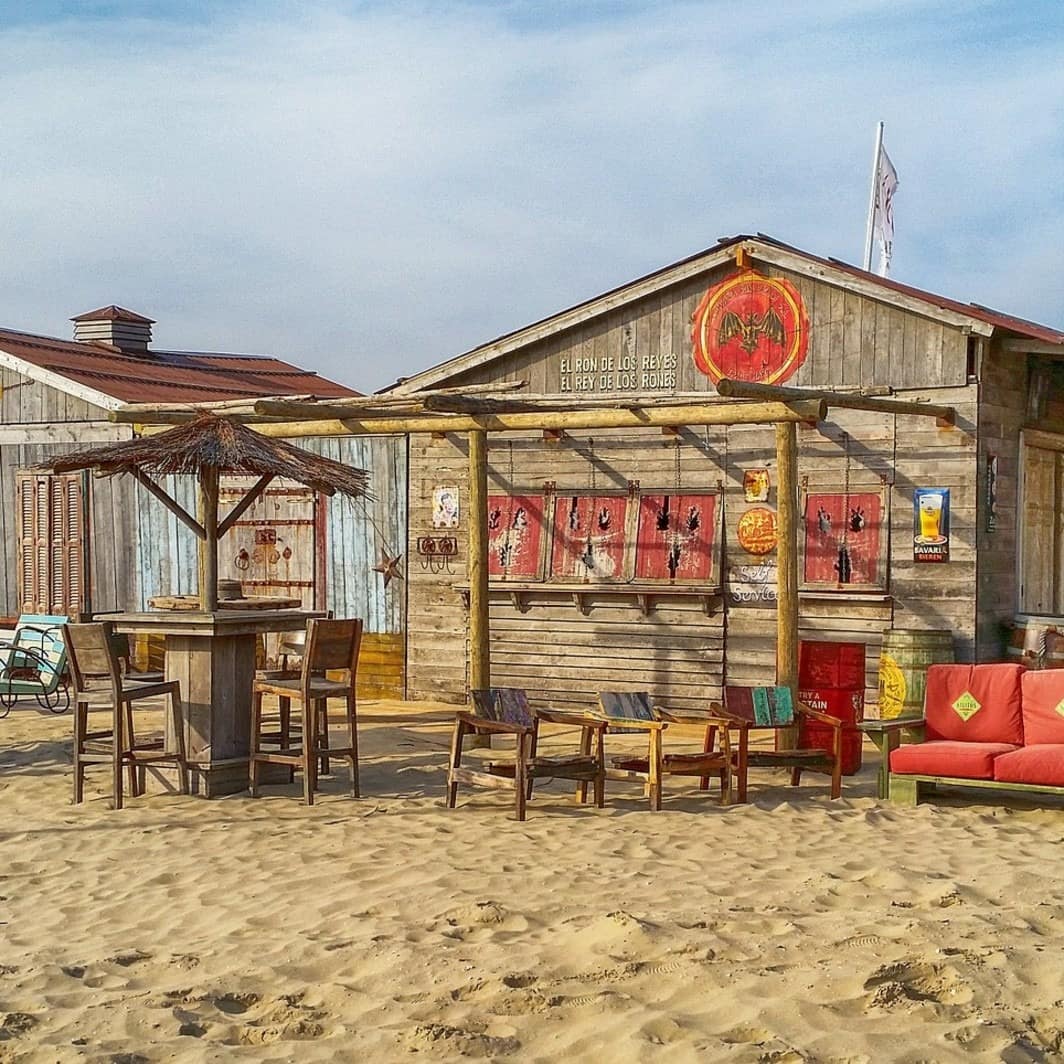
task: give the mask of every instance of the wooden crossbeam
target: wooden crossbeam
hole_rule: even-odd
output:
[[[220,538],[226,534],[263,493],[274,478],[273,474],[267,474],[262,477],[241,499],[218,525],[218,537]]]
[[[831,407],[899,414],[907,414],[934,417],[942,424],[951,426],[955,424],[956,414],[954,407],[937,404],[871,397],[853,394],[844,394],[827,389],[813,389],[785,387],[722,378],[717,385],[718,394],[725,397],[789,402],[803,399],[824,401]]]
[[[138,469],[132,469],[131,472],[133,476],[148,492],[165,506],[183,523],[193,531],[196,536],[202,540],[206,538],[206,531],[203,525],[190,514],[159,485],[142,471]]]
[[[658,427],[676,425],[772,424],[778,422],[817,422],[825,418],[827,404],[822,399],[805,399],[795,402],[756,402],[740,404],[707,404],[620,409],[599,408],[579,411],[542,411],[478,415],[444,414],[381,418],[353,418],[260,424],[251,427],[265,435],[292,438],[324,436],[447,433],[477,431],[528,431]]]

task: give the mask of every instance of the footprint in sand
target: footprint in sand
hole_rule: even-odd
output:
[[[864,982],[864,990],[870,994],[868,1008],[889,1008],[925,1002],[942,1005],[961,1005],[973,1000],[972,989],[951,966],[913,960],[905,960],[880,967]]]
[[[413,1031],[402,1037],[408,1051],[415,1052],[429,1051],[446,1059],[452,1059],[456,1056],[497,1057],[511,1054],[520,1049],[520,1043],[514,1035],[499,1036],[438,1023],[419,1024]]]

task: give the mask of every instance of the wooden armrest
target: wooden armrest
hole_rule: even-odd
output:
[[[261,680],[301,679],[302,674],[301,670],[287,669],[275,669],[273,670],[262,670],[257,672],[255,678]]]
[[[488,720],[470,713],[460,711],[455,714],[455,719],[479,731],[504,734],[523,735],[529,733],[531,729],[518,725]]]
[[[731,722],[720,714],[708,713],[696,710],[675,712],[658,707],[654,707],[655,713],[664,721],[672,724],[703,727],[710,726],[721,728],[727,728]]]
[[[617,718],[611,717],[604,719],[604,723],[609,727],[644,730],[648,731],[663,730],[668,727],[668,723],[664,721],[654,720],[651,721],[639,719]]]
[[[843,723],[841,719],[829,715],[800,703],[797,708],[797,712],[802,715],[809,717],[822,723],[837,728],[841,728]]]
[[[550,710],[535,709],[534,714],[537,719],[555,724],[594,729],[600,731],[605,729],[609,722],[600,718]]]
[[[731,728],[747,731],[756,726],[753,722],[747,719],[731,716],[725,712],[721,713],[717,720],[720,727]]]

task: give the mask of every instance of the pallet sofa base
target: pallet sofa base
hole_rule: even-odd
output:
[[[996,781],[992,780],[924,775],[901,775],[892,773],[889,778],[889,799],[896,804],[915,806],[938,786],[975,790],[989,790],[1022,794],[1038,794],[1064,797],[1064,787],[1048,785]]]

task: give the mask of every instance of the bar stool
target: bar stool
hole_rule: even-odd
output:
[[[141,682],[122,674],[121,640],[116,639],[112,622],[63,625],[74,689],[74,804],[83,802],[85,767],[92,764],[111,764],[113,776],[113,801],[115,810],[123,808],[122,767],[128,768],[131,795],[135,797],[142,793],[137,769],[144,764],[170,762],[177,767],[180,793],[188,794],[188,772],[178,681]],[[166,750],[166,736],[138,742],[134,725],[134,702],[166,695],[169,700],[169,729],[175,739],[176,750]],[[89,732],[89,710],[110,710],[110,727]],[[106,742],[110,749],[99,749]]]
[[[358,746],[355,691],[358,659],[363,627],[362,620],[309,620],[299,676],[266,676],[256,679],[253,694],[249,767],[251,796],[258,796],[261,764],[282,764],[302,771],[305,802],[312,806],[317,783],[320,758],[327,764],[327,756],[347,757],[351,764],[351,789],[353,797],[360,797],[358,766]],[[296,699],[301,702],[301,746],[294,748],[284,722],[278,750],[264,750],[262,702],[265,694],[275,694],[281,702],[282,722],[287,721],[289,700]],[[348,745],[339,748],[329,746],[327,700],[331,697],[345,698]],[[329,672],[347,673],[343,680],[329,679]]]

